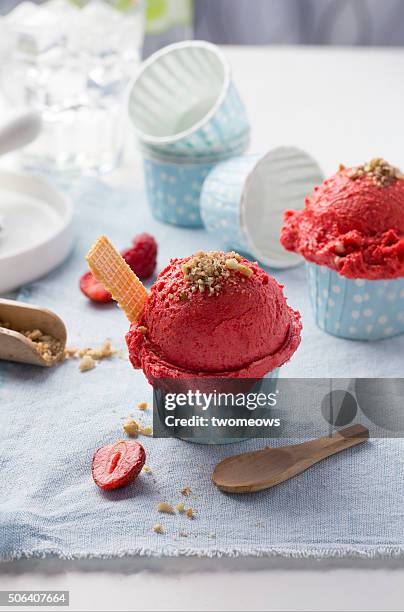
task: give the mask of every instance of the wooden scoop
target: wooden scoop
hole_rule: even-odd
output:
[[[9,322],[11,329],[0,327],[0,359],[48,367],[55,364],[59,359],[46,360],[38,351],[34,342],[14,329],[25,330],[33,330],[37,329],[61,342],[61,358],[66,342],[66,329],[62,320],[55,314],[49,310],[25,303],[12,300],[0,299],[0,322]]]
[[[235,493],[255,492],[272,487],[304,471],[316,463],[334,454],[366,441],[369,437],[368,429],[358,424],[339,431],[330,436],[313,440],[300,444],[275,448],[267,447],[261,450],[228,457],[216,465],[212,477],[214,484],[224,491]]]

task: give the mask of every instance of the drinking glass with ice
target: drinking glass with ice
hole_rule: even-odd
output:
[[[23,2],[1,20],[0,25],[13,40],[3,52],[1,83],[3,92],[10,106],[28,106],[41,112],[44,125],[43,134],[24,151],[24,165],[44,169],[91,173],[107,172],[117,165],[122,151],[125,112],[123,104],[126,88],[140,61],[140,50],[143,40],[143,10],[141,0],[49,0],[39,5],[32,2]]]

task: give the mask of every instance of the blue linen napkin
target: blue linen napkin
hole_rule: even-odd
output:
[[[259,494],[233,496],[220,493],[209,480],[215,463],[227,455],[263,447],[264,441],[258,440],[225,446],[208,447],[179,441],[142,438],[151,472],[140,476],[129,488],[104,493],[94,485],[91,475],[91,458],[96,447],[121,439],[123,418],[131,414],[146,424],[151,423],[151,409],[141,414],[136,407],[139,401],[152,401],[152,392],[141,371],[133,371],[125,357],[103,360],[94,370],[81,374],[74,359],[50,370],[3,362],[0,368],[0,560],[55,554],[63,558],[108,557],[128,555],[168,556],[186,555],[209,556],[273,556],[322,558],[330,556],[399,557],[404,555],[403,441],[399,440],[376,440],[347,451],[317,465],[296,478]],[[114,347],[125,349],[124,334],[129,324],[115,305],[97,306],[88,302],[78,289],[78,278],[85,269],[84,255],[97,236],[105,232],[118,247],[129,246],[131,237],[142,230],[155,234],[159,244],[159,270],[171,257],[220,246],[203,230],[187,230],[160,224],[151,218],[141,191],[117,191],[91,179],[69,189],[76,205],[76,249],[62,267],[21,291],[19,298],[53,309],[67,322],[69,347],[97,347],[108,336]],[[303,267],[275,274],[285,288],[290,304],[302,312],[304,329],[302,345],[290,363],[281,370],[283,376],[312,377],[401,376],[404,336],[373,344],[346,341],[328,336],[314,326],[310,314]],[[195,518],[157,514],[157,504],[163,500],[176,505],[180,501],[193,508]],[[163,524],[164,534],[154,533],[152,528],[157,521]],[[193,494],[184,499],[180,489],[190,486]]]

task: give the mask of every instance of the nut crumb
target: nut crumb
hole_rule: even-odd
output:
[[[141,333],[144,335],[147,333],[147,328],[144,326],[139,326],[138,329],[140,332]]]
[[[334,252],[340,255],[345,254],[345,248],[344,244],[340,241],[338,241],[335,243]]]
[[[381,158],[374,158],[366,163],[348,170],[347,175],[350,179],[355,181],[360,178],[368,177],[377,187],[386,187],[391,185],[397,180],[402,180],[403,175],[399,169],[393,166],[383,159]]]
[[[63,345],[61,341],[48,334],[44,333],[39,329],[25,330],[16,329],[10,322],[4,321],[0,321],[0,327],[21,333],[23,335],[30,340],[35,349],[47,364],[63,361],[64,357],[65,357]]]
[[[185,511],[185,506],[183,502],[181,502],[177,504],[175,508],[180,513],[184,513]]]
[[[194,517],[192,508],[190,507],[186,512],[186,516],[190,519],[192,519]]]
[[[158,512],[170,514],[175,514],[175,510],[174,509],[171,505],[166,502],[163,502],[159,503],[157,508]]]
[[[246,278],[250,278],[253,274],[253,270],[247,266],[245,265],[239,264],[238,267],[238,273],[239,271],[242,275],[248,277]]]
[[[156,533],[160,534],[164,533],[164,530],[161,524],[159,523],[158,523],[153,526],[153,531]]]
[[[149,474],[152,473],[152,469],[148,466],[144,466],[142,471],[145,473]]]
[[[138,422],[132,419],[130,419],[123,425],[123,429],[129,436],[133,437],[137,437],[141,428]]]
[[[94,359],[90,356],[88,355],[84,355],[80,361],[79,366],[79,368],[81,372],[85,372],[91,370],[95,367],[96,363]]]
[[[185,496],[189,496],[191,494],[192,490],[188,485],[181,490],[181,494]]]
[[[230,270],[238,270],[239,264],[239,262],[234,258],[228,258],[230,259],[226,259],[225,264],[226,268]]]
[[[81,360],[79,367],[81,371],[86,371],[86,369],[82,370],[81,364],[84,358],[86,363],[90,362],[85,358],[90,357],[93,361],[97,361],[105,359],[112,357],[116,355],[120,356],[121,351],[117,349],[113,349],[111,345],[111,341],[109,339],[105,339],[102,344],[100,349],[96,349],[88,347],[82,349],[74,348],[65,348],[63,357],[67,359],[74,358],[80,358]],[[93,369],[94,366],[90,367],[87,367],[87,369]]]
[[[139,410],[146,410],[148,407],[148,403],[144,401],[140,402],[139,402],[137,406]]]
[[[151,436],[153,435],[153,431],[152,427],[148,426],[144,427],[140,427],[139,430],[142,435],[147,436]]]

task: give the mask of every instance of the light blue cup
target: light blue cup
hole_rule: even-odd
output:
[[[328,333],[345,339],[374,341],[392,337],[404,333],[404,278],[389,280],[382,280],[348,279],[325,266],[319,266],[310,262],[306,264],[308,284],[311,302],[317,326]]]
[[[206,177],[212,169],[224,156],[218,157],[207,156],[201,157],[159,156],[151,155],[149,150],[143,149],[146,193],[149,205],[155,218],[166,223],[181,226],[194,228],[203,226],[200,211],[200,193]],[[245,150],[248,145],[249,133],[246,138],[242,140],[232,149],[227,152],[227,156],[236,155]]]
[[[287,252],[281,245],[279,238],[285,209],[298,210],[302,208],[305,196],[309,195],[315,186],[323,181],[323,173],[313,158],[303,151],[294,147],[279,147],[263,155],[251,155],[239,156],[223,162],[214,167],[207,177],[201,192],[201,215],[206,229],[216,237],[218,242],[226,249],[232,249],[251,256],[266,265],[280,269],[291,267],[302,263],[302,258],[294,253]]]
[[[154,54],[144,62],[129,89],[127,106],[131,123],[143,148],[147,147],[152,155],[194,156],[192,157],[220,155],[227,152],[249,133],[249,123],[244,106],[232,81],[228,62],[221,50],[215,45],[202,41],[186,41],[165,47]]]
[[[188,164],[171,163],[153,158],[144,158],[144,173],[147,199],[153,215],[156,219],[169,224],[194,228],[203,226],[200,211],[200,192],[205,178],[216,162]]]

